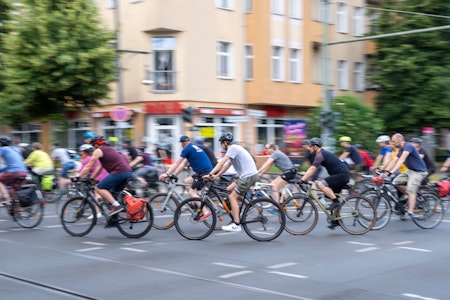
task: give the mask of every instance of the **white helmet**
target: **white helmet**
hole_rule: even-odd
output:
[[[377,144],[378,143],[383,142],[388,142],[390,141],[390,137],[387,135],[382,135],[380,136],[376,139]]]
[[[89,144],[84,144],[79,147],[79,152],[92,152],[93,150],[93,146]]]

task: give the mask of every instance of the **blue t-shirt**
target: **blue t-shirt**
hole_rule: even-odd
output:
[[[383,146],[385,147],[381,148],[380,153],[380,155],[384,156],[388,153],[392,153],[392,148],[391,150],[390,146],[386,145],[388,146]]]
[[[0,147],[0,157],[2,157],[5,165],[0,171],[1,172],[27,172],[27,168],[24,162],[23,157],[19,149],[15,147],[9,146],[2,146],[4,147]]]
[[[397,155],[398,158],[402,155],[403,151],[405,151],[409,152],[409,154],[406,159],[404,163],[405,166],[409,169],[413,171],[420,172],[427,172],[427,169],[424,161],[420,156],[419,152],[417,150],[411,143],[407,142],[406,142],[403,147],[399,151]]]
[[[210,160],[205,152],[198,146],[193,144],[188,144],[182,151],[180,156],[183,158],[186,158],[191,166],[195,173],[199,174],[200,173],[210,172],[213,168]]]

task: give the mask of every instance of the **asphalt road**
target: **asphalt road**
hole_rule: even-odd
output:
[[[174,228],[164,231],[152,230],[142,239],[129,239],[123,236],[114,228],[106,229],[99,223],[90,234],[81,238],[71,237],[61,227],[53,205],[48,203],[44,220],[38,228],[30,230],[21,228],[6,216],[3,208],[0,213],[0,298],[9,300],[32,299],[260,299],[450,299],[448,284],[450,280],[450,216],[446,215],[444,220],[436,229],[426,230],[418,228],[414,223],[400,220],[395,215],[386,228],[379,231],[372,231],[362,236],[349,235],[339,228],[333,230],[327,229],[323,215],[317,227],[306,236],[293,236],[285,232],[277,239],[271,242],[255,242],[244,233],[228,233],[217,231],[203,241],[189,241],[180,236]]]

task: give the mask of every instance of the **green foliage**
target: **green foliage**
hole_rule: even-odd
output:
[[[378,107],[379,116],[383,119],[390,132],[420,132],[421,127],[448,128],[450,124],[450,42],[450,30],[443,30],[416,34],[392,37],[375,40],[378,51],[373,62],[378,72],[372,79],[380,86],[376,102]],[[450,23],[449,19],[422,15],[388,12],[382,12],[379,16],[371,34],[380,34],[427,28],[446,25]],[[383,8],[446,16],[450,16],[450,8],[448,1],[434,0],[421,1],[417,0],[393,1],[393,0],[384,1]]]
[[[59,114],[67,110],[72,110],[76,107],[88,107],[98,105],[98,99],[106,97],[109,90],[109,84],[114,80],[115,70],[115,51],[108,45],[108,41],[113,39],[114,34],[100,27],[100,22],[94,5],[91,0],[63,1],[41,0],[21,1],[22,6],[14,8],[21,12],[9,15],[13,22],[7,24],[12,33],[4,36],[4,54],[2,58],[3,70],[0,80],[5,86],[0,92],[1,118],[7,125],[39,118],[47,118],[54,114]]]
[[[337,140],[342,136],[350,136],[354,143],[362,144],[371,151],[376,151],[378,146],[375,142],[377,136],[384,134],[384,128],[383,121],[379,118],[376,117],[376,110],[356,99],[351,96],[337,96],[331,104],[332,111],[340,113],[337,124],[338,128],[331,136]],[[314,110],[310,115],[310,120],[308,124],[308,137],[320,136],[322,129],[319,125],[319,113],[321,109],[320,107]]]

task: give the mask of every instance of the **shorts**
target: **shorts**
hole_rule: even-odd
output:
[[[240,178],[237,180],[237,184],[235,190],[236,193],[242,196],[246,196],[245,195],[250,188],[259,180],[259,176],[260,175],[256,174],[249,177],[244,178]]]
[[[283,180],[287,182],[288,182],[293,179],[294,179],[297,174],[297,169],[295,168],[293,168],[286,171],[285,171],[280,175]]]
[[[108,175],[102,180],[97,184],[97,188],[100,189],[104,189],[112,191],[117,191],[119,186],[126,180],[132,178],[132,173],[130,172],[123,172],[125,173],[115,174],[110,174]]]
[[[26,177],[28,174],[28,172],[1,172],[0,175],[0,182],[7,184],[13,183],[14,181],[20,177]]]
[[[394,178],[393,183],[395,185],[406,185],[406,192],[410,194],[416,194],[418,189],[419,188],[421,184],[423,179],[425,179],[428,173],[426,172],[417,172],[409,169],[404,172],[400,173],[397,177]]]
[[[332,175],[328,177],[323,179],[322,182],[324,185],[332,189],[334,193],[339,193],[348,183],[350,179],[350,177],[349,173],[340,173],[338,174]]]
[[[203,177],[205,175],[209,174],[209,172],[203,172],[199,173],[192,175],[193,181],[191,185],[191,188],[198,191],[202,189],[205,185],[205,183]]]

